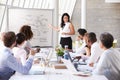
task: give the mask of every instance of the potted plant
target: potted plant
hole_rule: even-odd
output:
[[[56,47],[55,49],[57,57],[57,61],[60,62],[61,62],[61,58],[63,57],[64,53],[64,49],[60,47]]]

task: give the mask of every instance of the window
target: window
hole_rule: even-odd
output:
[[[0,0],[1,5],[2,4],[6,4],[6,1],[8,0]]]

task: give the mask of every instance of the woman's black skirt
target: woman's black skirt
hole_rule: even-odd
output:
[[[71,37],[61,37],[60,43],[63,49],[65,46],[66,45],[68,45],[68,49],[72,49],[72,41]]]

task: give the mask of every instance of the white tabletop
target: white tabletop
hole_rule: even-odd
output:
[[[36,71],[40,71],[45,69],[45,73],[46,74],[40,75],[23,75],[19,73],[17,73],[10,78],[10,80],[108,80],[105,76],[101,75],[92,75],[88,77],[78,76],[76,76],[72,74],[66,69],[55,69],[50,67],[48,68],[44,69],[46,68],[40,68],[40,65],[35,65],[31,68],[30,73],[34,72],[33,73]]]

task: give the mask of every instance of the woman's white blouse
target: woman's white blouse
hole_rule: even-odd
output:
[[[19,61],[24,65],[26,62],[27,55],[26,51],[22,48],[16,47],[15,46],[12,50],[15,58]]]
[[[70,32],[70,22],[69,22],[65,23],[65,24],[64,28],[60,28],[60,36],[63,37],[71,37],[71,35],[64,35],[62,34],[63,32],[68,33]]]

